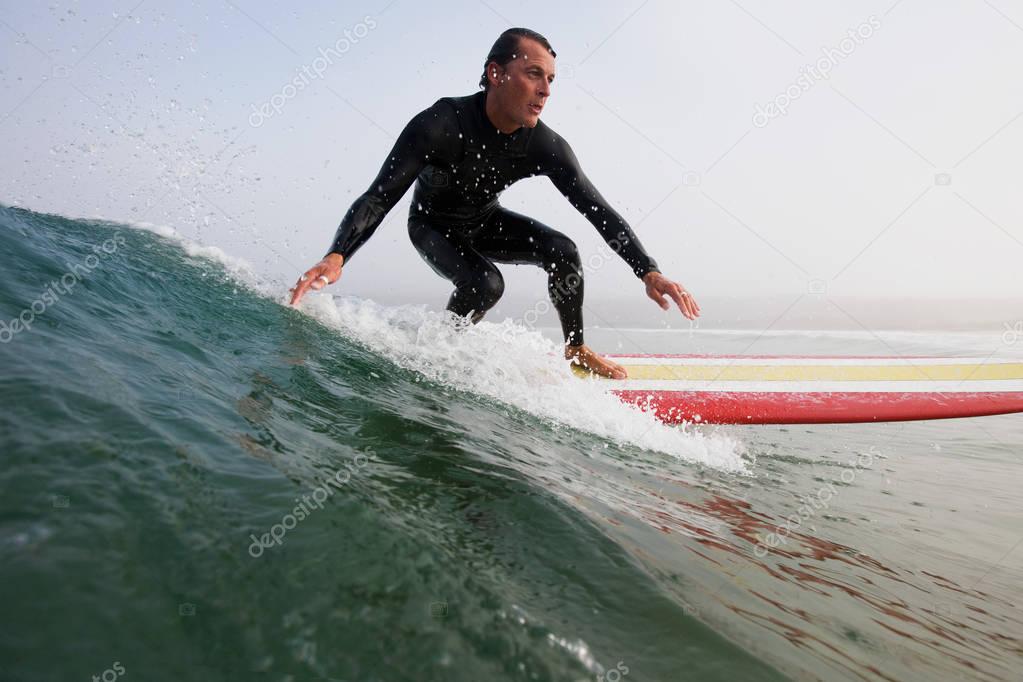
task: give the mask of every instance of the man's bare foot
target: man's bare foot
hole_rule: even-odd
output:
[[[577,346],[566,346],[565,353],[565,358],[590,373],[614,379],[627,379],[627,372],[623,367],[601,356],[584,344]]]

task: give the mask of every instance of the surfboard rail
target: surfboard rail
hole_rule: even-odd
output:
[[[607,355],[610,359],[626,367],[630,377],[625,380],[606,380],[609,390],[624,401],[651,411],[665,423],[754,424],[806,424],[883,422],[973,417],[1023,412],[1023,362],[973,358],[913,356],[803,356],[661,355]]]

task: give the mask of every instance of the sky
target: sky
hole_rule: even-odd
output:
[[[550,2],[306,2],[297,7],[252,0],[177,3],[133,0],[126,2],[0,2],[0,202],[46,212],[164,225],[249,262],[268,280],[290,281],[322,256],[350,203],[367,188],[406,121],[441,97],[472,94],[491,44],[505,27],[526,26],[546,35],[558,53],[556,81],[542,119],[571,143],[591,180],[630,223],[663,270],[704,301],[769,299],[782,309],[793,300],[885,299],[915,310],[913,301],[926,301],[937,316],[947,300],[951,317],[962,300],[1002,301],[1023,311],[1023,209],[1017,190],[1023,183],[1023,87],[1023,3],[1000,0],[896,0],[874,1],[640,0],[586,4]],[[405,225],[411,190],[346,267],[335,293],[443,305],[452,286],[433,273],[410,245]],[[532,178],[507,189],[500,201],[570,235],[583,251],[588,305],[629,298],[659,314],[623,261],[603,258],[599,235],[544,178]],[[510,298],[543,299],[545,276],[537,267],[503,266]]]

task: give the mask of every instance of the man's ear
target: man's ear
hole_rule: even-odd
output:
[[[492,61],[487,64],[486,68],[488,81],[490,82],[491,86],[496,86],[500,85],[504,69],[494,61]]]

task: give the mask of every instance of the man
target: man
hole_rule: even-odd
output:
[[[513,28],[502,33],[487,56],[480,84],[484,91],[462,98],[443,98],[413,118],[400,135],[371,187],[353,203],[340,225],[327,256],[302,276],[293,290],[292,306],[310,289],[317,290],[340,279],[342,267],[378,227],[384,217],[418,177],[407,223],[411,240],[428,265],[456,286],[446,309],[477,323],[502,295],[505,282],[493,262],[538,265],[548,271],[548,290],[564,331],[566,358],[595,374],[620,379],[627,377],[623,367],[602,357],[584,344],[582,318],[583,291],[582,266],[576,246],[567,236],[532,219],[499,206],[498,197],[505,188],[523,178],[545,174],[644,282],[647,295],[666,310],[671,306],[665,296],[672,298],[686,318],[695,319],[701,310],[687,290],[662,275],[624,219],[610,207],[582,171],[569,144],[539,120],[555,76],[555,52],[543,36],[529,29]]]

